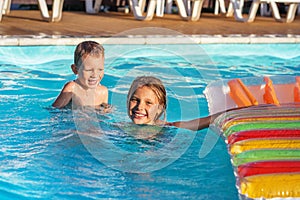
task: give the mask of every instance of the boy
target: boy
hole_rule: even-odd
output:
[[[98,108],[101,107],[106,106],[108,102],[108,90],[106,87],[99,84],[102,79],[104,75],[104,50],[103,46],[96,42],[92,41],[85,41],[79,44],[78,44],[74,53],[74,64],[70,65],[73,72],[77,76],[76,80],[71,81],[66,83],[63,88],[59,95],[55,101],[52,105],[53,107],[60,108],[67,106],[73,105],[74,108],[82,106],[90,106]]]

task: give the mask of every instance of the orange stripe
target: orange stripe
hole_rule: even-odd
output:
[[[256,100],[248,89],[242,82],[240,79],[236,79],[228,81],[228,85],[230,89],[230,96],[238,106],[239,107],[243,107],[247,106],[258,105],[257,101]]]
[[[232,126],[239,124],[245,123],[262,122],[266,122],[270,121],[271,124],[271,122],[282,121],[300,121],[300,116],[286,116],[270,117],[265,116],[267,117],[262,116],[264,117],[257,117],[243,118],[232,120],[230,120],[224,123],[221,128],[223,130],[229,129]]]
[[[273,85],[272,80],[268,77],[264,77],[264,79],[266,83],[265,90],[265,94],[263,96],[264,102],[267,104],[272,104],[279,105],[279,102],[276,95]]]
[[[297,77],[296,78],[296,83],[294,89],[294,102],[300,102],[300,76],[299,76]]]
[[[239,83],[243,90],[246,94],[249,100],[251,101],[252,105],[258,105],[258,103],[254,96],[252,95],[250,91],[244,84],[241,80],[242,79],[237,79],[238,83]]]

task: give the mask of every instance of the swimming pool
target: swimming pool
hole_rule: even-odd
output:
[[[1,198],[39,199],[147,199],[238,199],[238,193],[235,187],[235,180],[225,142],[220,139],[200,158],[199,149],[205,147],[211,138],[218,137],[206,130],[191,133],[180,130],[179,134],[188,134],[185,146],[169,163],[142,171],[146,173],[134,173],[128,168],[114,167],[100,160],[77,133],[78,121],[71,110],[55,110],[50,106],[65,82],[75,78],[70,69],[75,46],[27,46],[23,47],[0,47],[0,62],[0,110],[0,144],[0,194]],[[118,147],[133,152],[138,152],[142,155],[154,152],[151,147],[161,150],[161,145],[170,142],[174,136],[173,129],[164,131],[166,135],[154,141],[145,141],[133,138],[127,139],[125,134],[110,134],[111,124],[129,123],[126,111],[126,94],[132,80],[139,75],[155,75],[162,79],[168,90],[168,106],[167,115],[168,121],[193,118],[208,115],[208,110],[203,91],[207,83],[217,79],[267,75],[300,75],[300,44],[255,44],[249,45],[229,44],[213,45],[104,45],[106,50],[105,77],[101,83],[109,88],[111,104],[115,105],[115,112],[104,116],[97,114],[101,129],[111,135],[110,139],[117,141]],[[146,167],[158,164],[144,161]],[[93,149],[101,153],[101,144]],[[134,165],[140,166],[137,161]],[[104,156],[105,160],[110,156]]]

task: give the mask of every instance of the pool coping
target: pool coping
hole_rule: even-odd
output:
[[[266,35],[257,35],[253,34],[249,35],[234,34],[230,35],[137,35],[115,36],[83,36],[79,37],[75,36],[49,35],[42,35],[44,36],[36,35],[8,36],[0,36],[0,46],[32,46],[55,45],[76,45],[84,40],[94,40],[102,44],[242,44],[285,43],[300,43],[300,35],[294,35],[290,34],[286,35],[278,35],[274,34]]]

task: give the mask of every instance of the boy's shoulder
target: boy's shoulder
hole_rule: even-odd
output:
[[[70,81],[68,82],[64,85],[64,86],[63,90],[66,91],[73,91],[76,84],[76,82],[74,81]]]
[[[107,90],[107,87],[103,85],[98,85],[97,89],[98,88],[100,90]]]
[[[103,93],[108,93],[108,88],[106,86],[102,85],[98,85],[97,87],[97,91],[102,93],[105,92]]]

